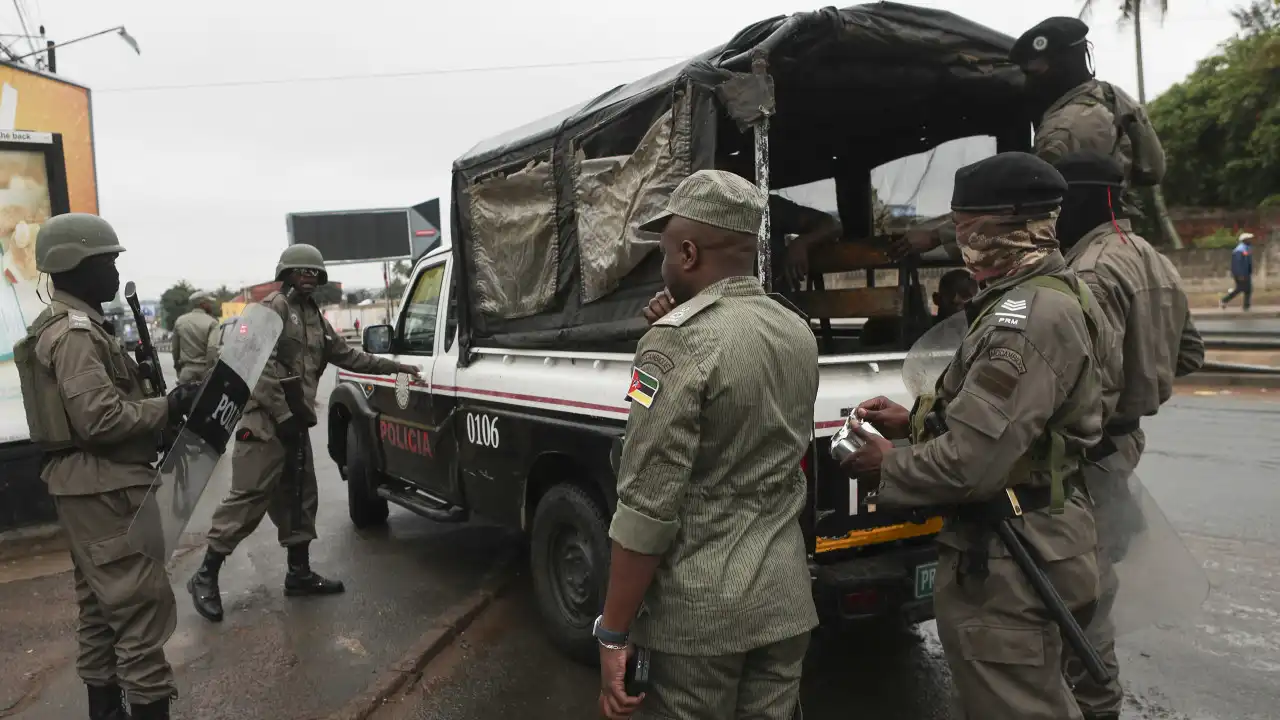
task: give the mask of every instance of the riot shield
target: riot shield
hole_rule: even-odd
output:
[[[967,318],[964,313],[956,313],[931,327],[913,344],[903,364],[902,373],[905,386],[913,398],[934,391],[936,382],[952,361],[968,332]]]
[[[163,563],[170,557],[239,421],[252,390],[268,361],[283,327],[280,317],[264,305],[247,306],[220,349],[218,360],[206,377],[176,440],[164,457],[150,489],[159,508],[159,523],[154,513],[147,515],[148,502],[135,516],[127,534],[132,547]]]
[[[1100,612],[1109,613],[1116,637],[1155,625],[1175,624],[1198,611],[1210,592],[1210,583],[1201,563],[1192,555],[1136,473],[1127,470],[1128,462],[1119,451],[1085,469],[1085,481],[1094,504],[1099,543],[1101,585]],[[1115,570],[1109,579],[1107,564]]]

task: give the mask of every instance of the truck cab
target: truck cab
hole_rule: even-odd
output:
[[[813,415],[813,441],[801,464],[809,482],[802,518],[815,600],[825,627],[861,622],[918,622],[931,618],[939,519],[867,506],[868,486],[844,475],[830,454],[830,440],[859,401],[881,395],[912,406],[901,372],[913,342],[932,324],[924,287],[959,262],[944,256],[898,260],[888,251],[894,230],[884,211],[935,218],[947,213],[955,169],[1000,150],[1029,150],[1032,121],[1021,113],[1023,76],[1007,57],[1014,39],[947,12],[886,2],[772,18],[743,29],[724,45],[559,113],[480,142],[454,162],[449,242],[417,260],[394,324],[364,328],[364,350],[421,367],[421,379],[375,377],[341,371],[329,405],[329,452],[346,478],[351,519],[358,528],[385,522],[391,502],[440,523],[482,518],[526,532],[537,602],[548,634],[566,652],[589,663],[597,654],[590,626],[602,607],[610,553],[607,529],[616,503],[616,475],[628,413],[626,396],[636,343],[648,328],[639,312],[662,286],[655,235],[640,230],[684,177],[701,168],[729,169],[753,180],[763,190],[839,220],[839,238],[807,249],[805,282],[791,282],[781,265],[797,233],[770,207],[760,231],[758,271],[762,284],[807,316],[820,346],[819,389]]]

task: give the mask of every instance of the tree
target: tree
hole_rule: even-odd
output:
[[[239,293],[230,289],[224,284],[212,293],[220,304],[229,301]]]
[[[1256,35],[1280,27],[1280,3],[1266,0],[1253,0],[1252,4],[1248,6],[1231,10],[1232,15],[1240,26],[1246,37]]]
[[[342,286],[334,283],[328,283],[323,285],[318,286],[314,294],[314,300],[321,306],[341,303],[343,298]]]
[[[161,323],[166,330],[172,330],[177,319],[191,309],[189,298],[197,290],[191,284],[183,280],[165,291],[162,295],[160,301]]]
[[[413,269],[413,265],[408,261],[397,261],[391,265],[390,277],[390,281],[387,287],[382,294],[383,298],[399,299],[403,294],[408,282],[411,278]]]
[[[1131,21],[1134,29],[1138,91],[1138,100],[1142,105],[1146,106],[1145,76],[1142,37],[1142,12],[1144,4],[1154,4],[1162,19],[1168,12],[1168,0],[1121,0],[1120,24]],[[1182,244],[1177,232],[1169,216],[1161,187],[1157,186],[1151,189],[1151,197],[1154,211],[1160,224],[1162,232],[1174,248],[1181,248]],[[1080,15],[1082,21],[1090,14],[1095,3],[1094,0],[1082,0]]]
[[[1280,22],[1275,22],[1265,4],[1257,2],[1235,14],[1243,33],[1223,44],[1219,53],[1201,61],[1189,77],[1171,88],[1150,104],[1150,116],[1170,160],[1164,184],[1171,200],[1181,205],[1253,208],[1280,192]]]

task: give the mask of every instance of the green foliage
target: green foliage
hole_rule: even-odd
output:
[[[184,280],[166,290],[161,296],[160,301],[161,323],[166,330],[172,331],[176,320],[191,309],[189,298],[197,290],[191,284]]]
[[[1280,207],[1280,193],[1276,193],[1265,198],[1259,203],[1259,208],[1265,208]]]
[[[1238,243],[1238,235],[1234,232],[1226,228],[1218,228],[1214,233],[1197,239],[1193,241],[1193,245],[1198,248],[1234,248]]]
[[[1191,75],[1150,103],[1149,113],[1167,155],[1168,168],[1163,187],[1169,205],[1255,207],[1266,198],[1280,192],[1280,25],[1268,23],[1271,16],[1267,7],[1254,7],[1237,16],[1241,21],[1243,34],[1222,44],[1220,53],[1202,60]]]
[[[313,297],[316,303],[321,306],[341,303],[343,299],[343,293],[340,285],[332,283],[328,283],[317,287]]]
[[[212,292],[218,302],[221,303],[229,301],[240,293],[236,291],[232,290],[224,284],[216,290]]]

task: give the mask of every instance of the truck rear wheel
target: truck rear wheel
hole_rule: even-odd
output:
[[[376,489],[373,482],[374,476],[367,459],[366,450],[362,445],[358,433],[354,427],[349,425],[346,431],[346,479],[350,519],[356,528],[361,529],[385,524],[389,513],[388,502],[376,494]]]
[[[591,632],[594,621],[601,611],[607,583],[609,559],[608,523],[604,510],[587,492],[573,485],[557,485],[549,490],[538,503],[533,522],[531,545],[533,580],[539,610],[550,638],[559,649],[574,660],[590,665],[598,661],[597,644]]]

